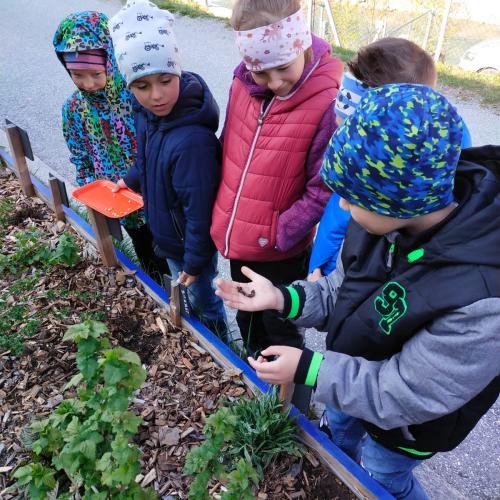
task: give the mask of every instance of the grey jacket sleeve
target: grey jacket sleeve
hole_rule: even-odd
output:
[[[344,271],[341,258],[342,249],[340,249],[337,261],[336,269],[330,274],[314,282],[301,281],[297,281],[293,283],[304,288],[306,299],[300,317],[292,321],[298,326],[307,328],[314,327],[321,331],[326,331],[329,319],[331,320],[333,316],[333,312],[339,291],[344,278]]]
[[[431,323],[405,343],[401,352],[388,359],[377,362],[328,351],[319,371],[317,382],[317,400],[351,415],[368,421],[384,429],[392,429],[426,422],[448,414],[461,407],[485,388],[500,373],[500,298],[487,298],[451,312]]]

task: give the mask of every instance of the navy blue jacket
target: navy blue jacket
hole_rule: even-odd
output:
[[[160,256],[184,261],[183,270],[190,275],[199,275],[213,257],[215,248],[210,236],[211,214],[221,176],[221,147],[216,135],[219,118],[219,108],[203,79],[196,73],[182,72],[179,99],[169,115],[165,117],[158,117],[144,108],[134,99],[133,104],[136,120],[138,150],[136,164],[129,171],[124,180],[128,187],[142,193],[146,218],[152,232],[155,245],[155,252]]]

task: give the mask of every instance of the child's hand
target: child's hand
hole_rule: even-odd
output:
[[[251,357],[248,358],[249,363],[256,371],[258,377],[267,382],[273,384],[285,384],[293,382],[299,361],[302,354],[302,350],[297,348],[286,346],[272,346],[263,350],[257,360]],[[273,361],[268,361],[262,356],[277,356],[277,359]]]
[[[309,282],[314,282],[318,280],[323,276],[322,272],[320,268],[315,268],[313,272],[308,275],[307,280]]]
[[[187,287],[188,287],[194,283],[198,280],[198,276],[190,275],[183,271],[179,273],[178,279],[177,281]]]
[[[237,309],[247,311],[259,311],[269,309],[283,310],[284,303],[284,299],[281,291],[277,288],[267,279],[246,267],[241,268],[242,273],[250,279],[251,283],[240,283],[228,280],[220,279],[216,280],[216,284],[218,288],[215,293],[224,300],[228,306]]]
[[[121,189],[123,189],[127,188],[127,185],[126,185],[124,180],[123,179],[119,179],[119,180],[112,189],[112,192],[117,192]]]

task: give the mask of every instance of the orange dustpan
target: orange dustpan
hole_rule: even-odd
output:
[[[93,209],[110,218],[121,218],[143,207],[144,205],[142,196],[127,188],[121,189],[116,193],[111,191],[116,185],[112,182],[107,180],[101,179],[85,185],[73,191],[72,196],[83,204]]]

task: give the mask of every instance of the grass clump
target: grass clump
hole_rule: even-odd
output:
[[[437,63],[438,75],[438,80],[440,84],[477,94],[481,99],[482,104],[494,106],[500,109],[500,74],[487,74],[465,71],[457,67],[439,63]]]
[[[189,499],[198,500],[208,499],[208,483],[212,479],[224,482],[227,489],[220,497],[224,500],[238,499],[253,500],[258,483],[264,478],[264,471],[279,454],[284,453],[299,457],[303,454],[303,448],[296,440],[296,427],[293,419],[289,417],[289,411],[283,411],[283,405],[275,388],[268,393],[260,395],[254,399],[242,398],[233,403],[229,403],[207,418],[204,430],[207,439],[201,446],[191,449],[186,458],[184,472],[195,477],[189,492]]]

